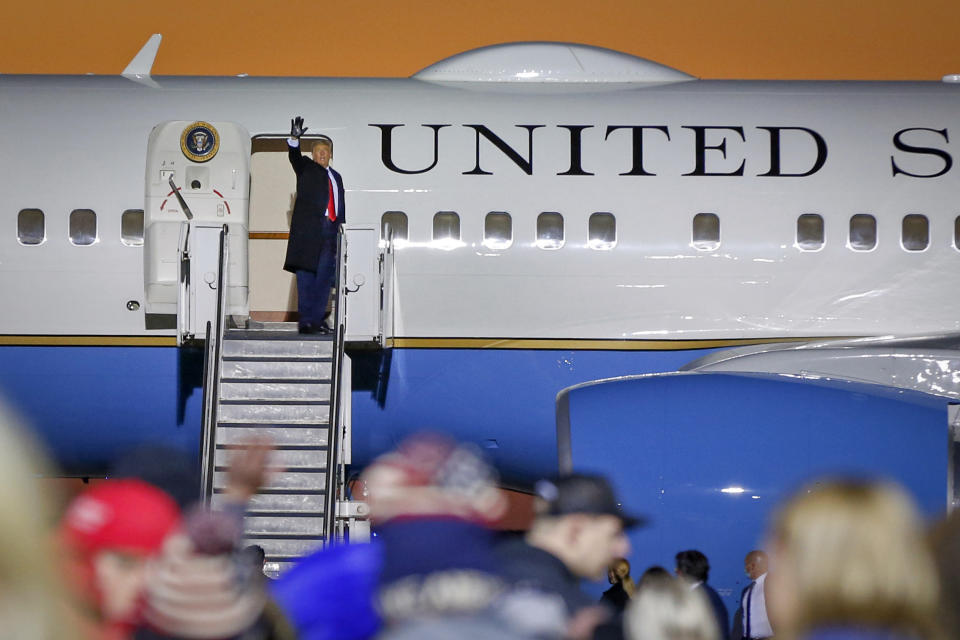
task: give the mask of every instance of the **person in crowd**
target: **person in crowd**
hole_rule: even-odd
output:
[[[940,587],[938,614],[941,629],[948,638],[960,638],[960,510],[954,509],[948,516],[935,525],[930,533],[929,539],[938,572]]]
[[[715,622],[715,616],[708,600],[702,589],[690,589],[689,585],[679,580],[672,580],[667,572],[667,576],[655,575],[639,586],[636,594],[628,606],[624,615],[624,627],[626,640],[720,640],[720,631]]]
[[[639,582],[638,587],[642,586],[652,581],[671,580],[673,579],[673,575],[665,568],[659,565],[654,565],[647,568],[641,576]]]
[[[308,557],[271,584],[271,592],[301,637],[319,640],[354,640],[376,636],[381,640],[445,640],[449,638],[510,640],[530,637],[523,625],[542,624],[553,612],[540,606],[536,598],[510,597],[494,554],[494,535],[489,526],[506,512],[506,500],[497,487],[495,471],[485,462],[479,450],[436,434],[418,434],[403,441],[396,449],[377,458],[362,474],[375,536],[371,543],[331,547]]]
[[[286,621],[295,637],[302,640],[365,640],[373,637],[379,628],[379,617],[374,605],[378,574],[382,563],[382,550],[376,540],[368,544],[332,545],[304,557],[275,581],[269,583],[269,593],[281,620]],[[268,601],[268,614],[272,609]]]
[[[93,634],[86,634],[83,629],[91,627],[79,616],[73,616],[64,604],[67,600],[55,547],[49,533],[49,522],[54,520],[51,496],[47,495],[41,476],[54,476],[44,456],[21,427],[18,419],[0,401],[0,474],[3,480],[0,484],[0,512],[4,523],[0,531],[0,637],[29,640],[93,639]]]
[[[935,625],[938,590],[936,570],[913,505],[902,489],[890,484],[848,479],[825,480],[802,489],[782,507],[773,519],[768,547],[772,570],[768,578],[766,604],[779,640],[863,640],[908,638],[926,640],[937,637]]]
[[[722,640],[727,640],[729,627],[729,614],[722,600],[715,590],[707,583],[710,567],[707,557],[701,552],[697,550],[686,550],[675,554],[676,566],[675,572],[680,579],[687,581],[693,590],[702,592],[710,602]]]
[[[154,442],[139,445],[125,452],[116,459],[107,475],[110,479],[137,478],[164,491],[172,497],[182,512],[201,499],[200,490],[200,475],[195,453],[191,453],[181,448]]]
[[[182,526],[166,538],[161,552],[151,563],[146,574],[143,621],[135,636],[136,640],[226,638],[241,638],[245,640],[264,640],[277,636],[275,621],[266,613],[267,597],[261,563],[238,551],[243,537],[245,505],[264,482],[271,448],[267,442],[258,442],[240,450],[229,463],[227,485],[214,511],[199,503],[189,510]]]
[[[181,530],[170,536],[165,542],[161,553],[149,568],[145,584],[144,624],[136,633],[135,640],[225,638],[238,638],[262,640],[267,637],[266,629],[258,628],[266,600],[262,574],[252,563],[236,563],[232,554],[242,534],[241,523],[228,512],[208,510],[197,506],[188,514]]]
[[[264,573],[266,562],[266,556],[264,548],[262,546],[255,544],[250,544],[243,548],[240,553],[241,555],[247,563],[256,568],[267,577],[269,578],[266,573]]]
[[[767,615],[765,591],[768,563],[767,554],[761,550],[752,550],[744,557],[744,571],[752,582],[743,589],[740,598],[740,605],[734,616],[731,635],[731,640],[760,640],[773,637],[773,631]]]
[[[301,333],[330,333],[325,321],[328,301],[336,273],[337,258],[337,236],[339,228],[345,221],[345,193],[341,175],[329,166],[334,154],[330,140],[320,140],[314,143],[310,159],[303,156],[300,147],[300,138],[307,130],[302,117],[298,116],[291,121],[291,134],[287,141],[289,159],[297,178],[297,193],[292,216],[284,269],[296,275],[298,298],[299,328]]]
[[[385,628],[380,635],[387,638],[495,637],[511,634],[508,625],[498,615],[497,607],[505,586],[494,555],[494,536],[489,526],[506,513],[506,498],[498,491],[495,473],[473,446],[457,443],[441,435],[421,434],[405,441],[396,451],[380,457],[363,474],[371,517],[384,553],[375,600]]]
[[[630,574],[630,564],[626,558],[616,558],[608,569],[608,581],[612,586],[602,594],[602,600],[610,605],[617,613],[622,613],[630,599],[633,595],[636,587],[633,579]]]
[[[612,618],[612,611],[584,592],[580,585],[581,579],[599,580],[615,558],[627,556],[630,546],[624,530],[643,522],[640,518],[624,513],[607,479],[597,475],[571,474],[551,480],[541,480],[535,485],[534,522],[525,537],[505,543],[500,550],[500,556],[506,573],[517,586],[557,595],[562,603],[569,637],[590,637],[596,628]]]
[[[69,504],[59,528],[59,537],[67,555],[68,579],[80,604],[80,610],[89,612],[98,637],[109,640],[127,638],[141,620],[141,597],[145,589],[148,561],[159,553],[164,541],[180,524],[180,511],[170,495],[138,479],[121,479],[98,484],[80,494]]]

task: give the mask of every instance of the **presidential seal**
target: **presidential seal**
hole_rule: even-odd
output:
[[[202,121],[196,121],[184,128],[181,137],[181,150],[186,157],[195,162],[202,163],[210,160],[218,153],[220,142],[218,131],[210,124]]]

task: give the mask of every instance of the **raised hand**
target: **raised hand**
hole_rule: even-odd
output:
[[[299,139],[307,130],[307,127],[304,126],[304,121],[302,117],[298,116],[291,120],[291,137]]]

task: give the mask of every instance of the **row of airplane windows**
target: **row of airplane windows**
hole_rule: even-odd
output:
[[[617,245],[616,216],[607,212],[597,212],[590,215],[588,222],[588,247],[599,250],[611,250]],[[695,249],[707,251],[720,248],[720,217],[714,213],[698,213],[692,219],[691,244]],[[824,218],[818,214],[808,213],[797,216],[795,244],[802,251],[817,251],[825,245]],[[513,244],[513,228],[511,216],[506,212],[491,212],[485,215],[483,244],[492,249],[506,249]],[[856,214],[850,217],[847,244],[850,249],[857,251],[870,251],[877,246],[877,219],[869,214]],[[558,212],[543,212],[537,217],[535,244],[542,249],[560,249],[565,243],[564,217]],[[919,214],[907,214],[902,219],[900,239],[902,248],[908,251],[924,251],[930,245],[929,222],[926,216]],[[439,242],[461,241],[459,214],[443,210],[433,215],[432,240]],[[389,233],[394,240],[408,240],[408,218],[404,212],[391,211],[383,214],[381,221],[381,240],[386,241]],[[953,247],[960,250],[960,215],[954,221]]]
[[[71,244],[78,246],[87,246],[96,243],[98,239],[97,213],[90,209],[76,209],[70,212],[68,234]],[[20,210],[17,223],[18,241],[24,245],[40,245],[46,240],[45,217],[44,212],[39,209],[31,208]],[[144,234],[144,211],[137,209],[128,209],[121,214],[121,233],[120,237],[122,244],[129,246],[142,246]]]
[[[507,249],[513,244],[513,228],[511,215],[505,212],[491,212],[485,215],[483,244],[492,249]],[[612,213],[597,212],[590,215],[588,222],[588,247],[599,250],[613,249],[617,244],[616,219]],[[543,212],[537,217],[535,245],[544,249],[560,249],[565,243],[564,217],[558,212]],[[847,246],[854,251],[869,251],[877,247],[877,226],[875,217],[869,214],[856,214],[850,217]],[[720,217],[713,213],[697,213],[692,220],[691,245],[700,250],[714,250],[720,247]],[[817,251],[825,245],[824,222],[822,215],[809,213],[797,217],[795,244],[803,251]],[[72,244],[79,246],[93,245],[98,239],[97,214],[91,209],[74,209],[69,216],[69,238]],[[929,247],[929,221],[925,215],[909,213],[902,218],[900,241],[906,251],[923,251]],[[18,215],[18,241],[24,245],[40,245],[45,239],[45,216],[41,209],[22,209]],[[456,212],[440,211],[433,216],[432,240],[441,241],[461,241],[460,218]],[[142,246],[144,231],[144,211],[130,209],[121,214],[121,242],[128,246]],[[386,240],[389,229],[394,240],[406,240],[408,236],[408,218],[404,212],[390,211],[383,214],[381,221],[381,239]],[[960,251],[960,216],[954,220],[953,246]]]

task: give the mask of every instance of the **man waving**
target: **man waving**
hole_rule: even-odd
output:
[[[327,303],[336,273],[338,227],[344,223],[345,215],[344,188],[340,174],[328,166],[332,158],[332,143],[326,138],[316,141],[312,149],[312,159],[303,156],[300,149],[300,137],[307,131],[302,116],[292,119],[290,137],[287,141],[290,161],[297,178],[297,191],[284,266],[285,270],[296,274],[298,297],[299,329],[301,333],[330,333],[325,321]]]

